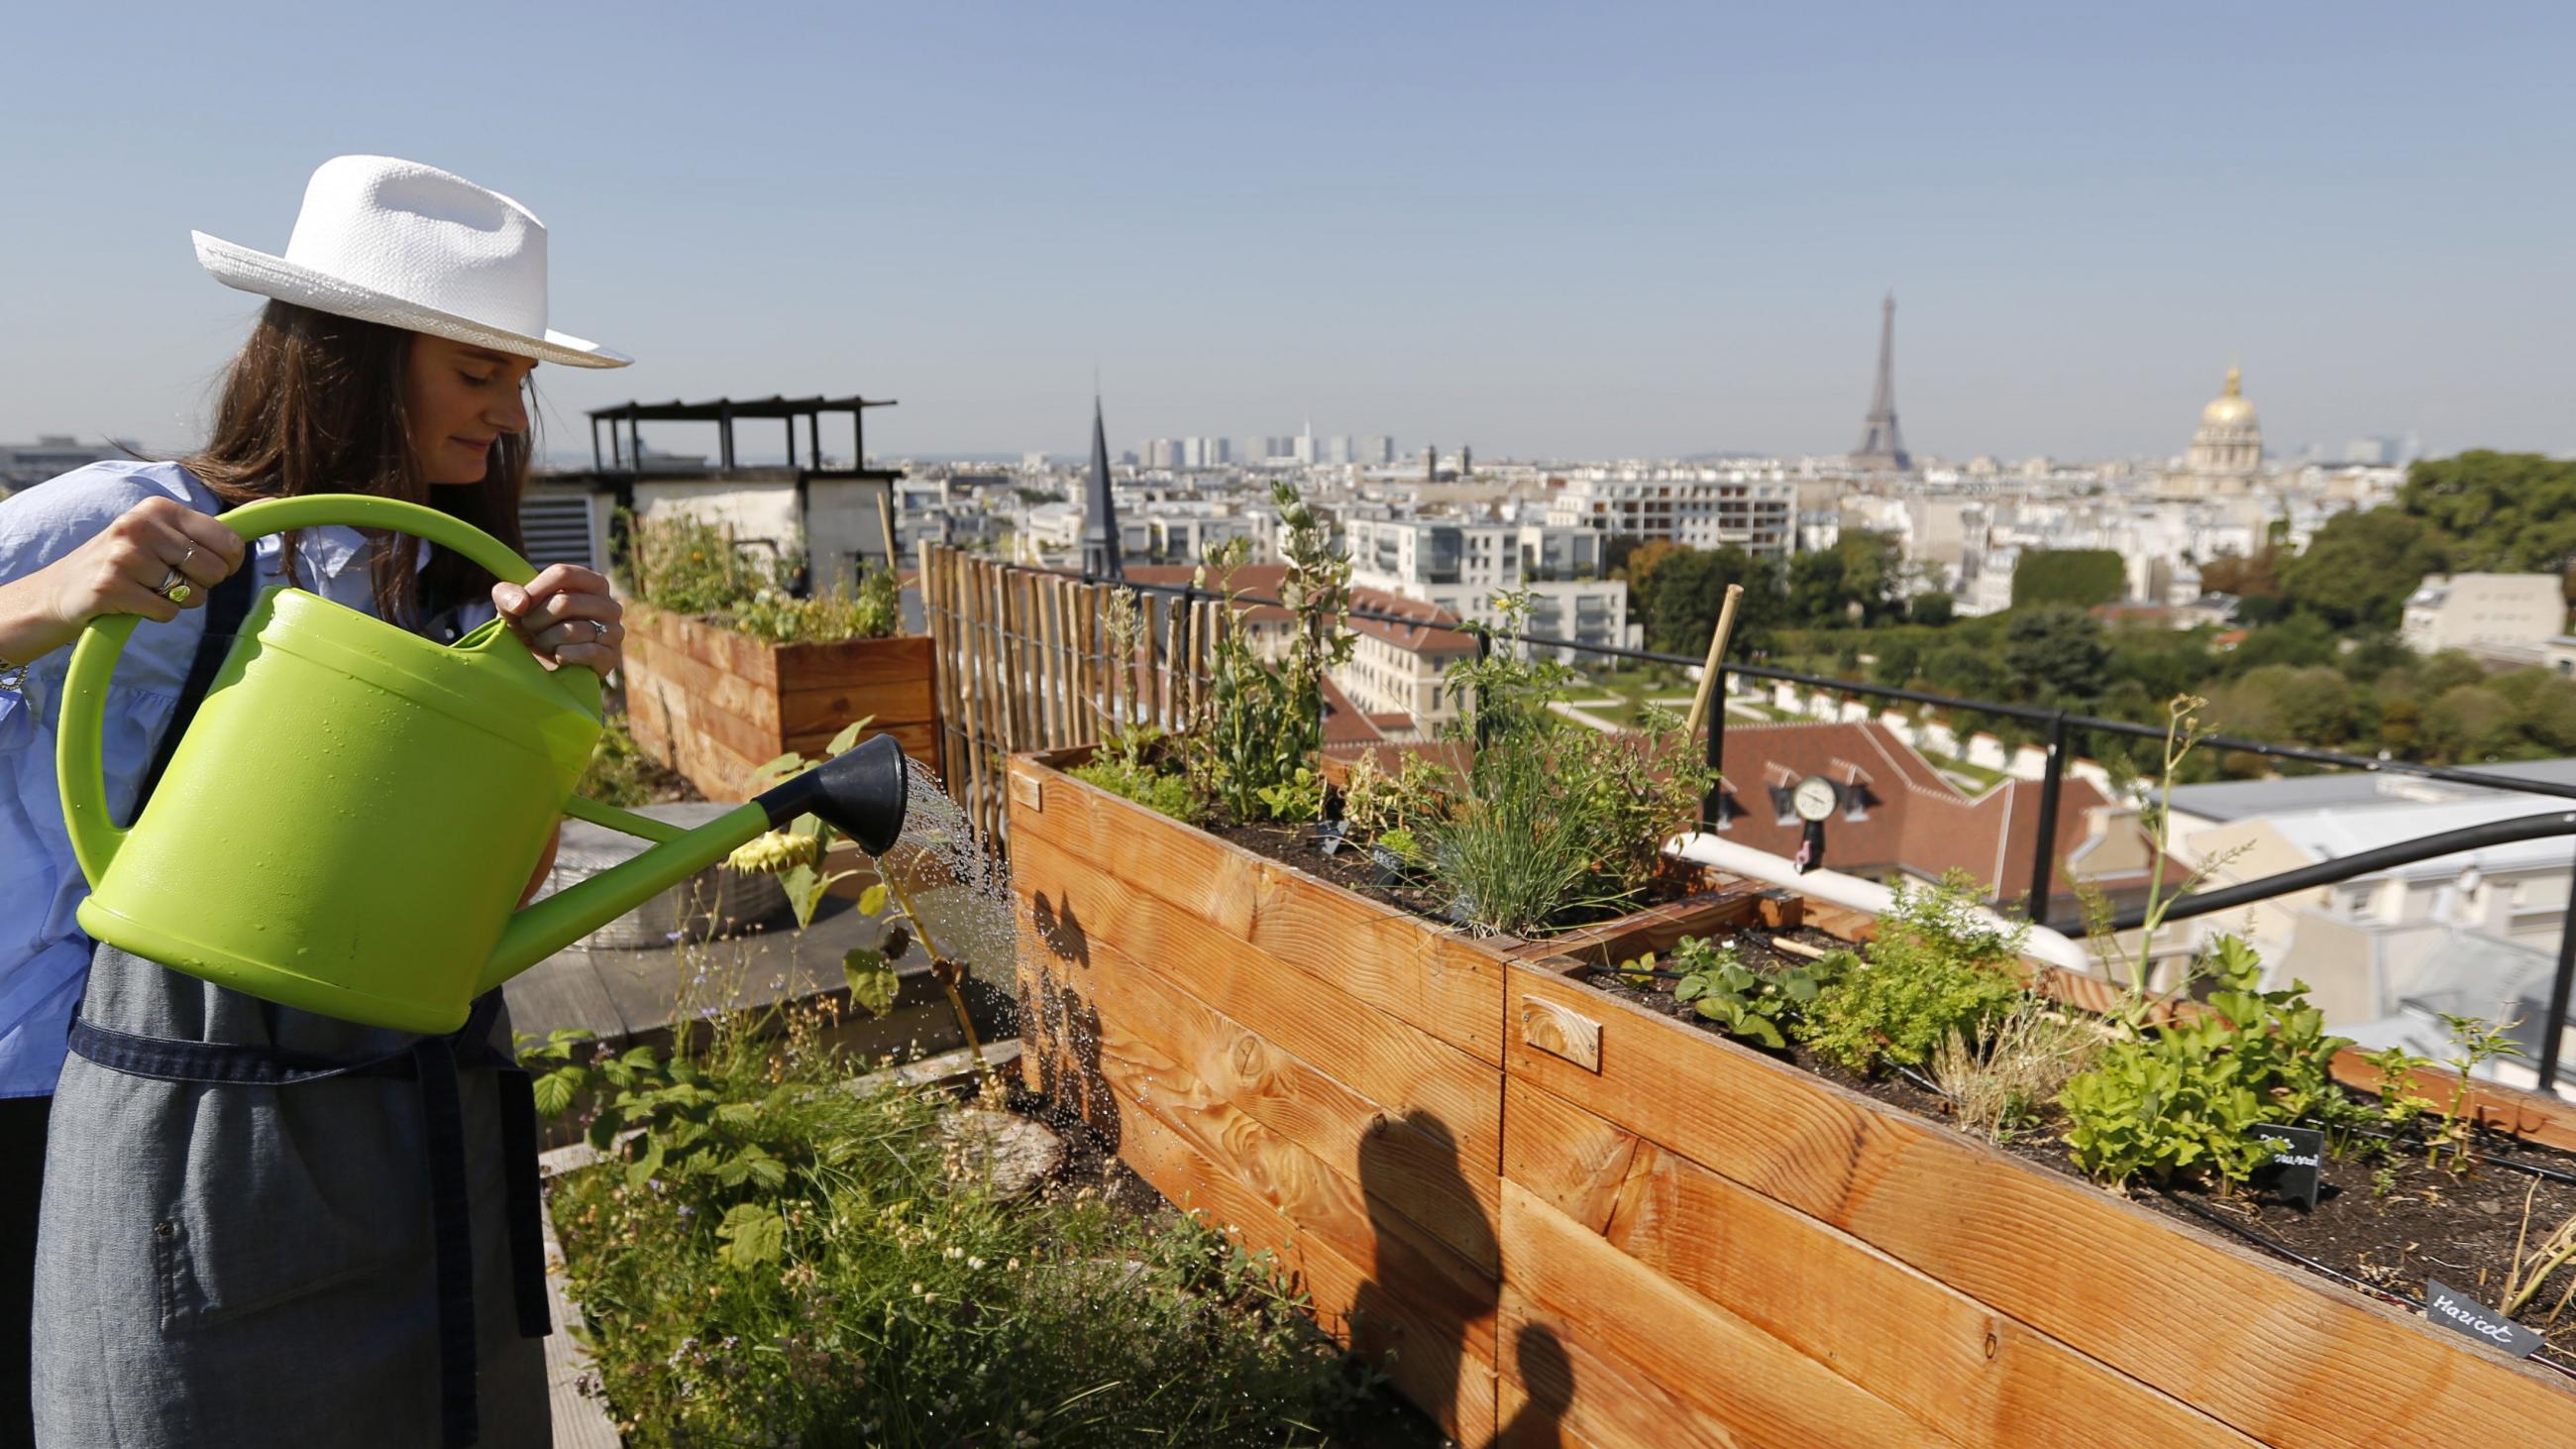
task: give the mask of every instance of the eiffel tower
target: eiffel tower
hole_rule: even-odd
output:
[[[1910,467],[1910,457],[1903,445],[1893,399],[1892,364],[1893,317],[1895,308],[1892,290],[1884,300],[1882,334],[1874,393],[1861,440],[1848,459],[1853,466],[1872,470],[1903,471]]]

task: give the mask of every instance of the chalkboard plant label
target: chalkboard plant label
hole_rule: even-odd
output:
[[[2286,1201],[2295,1202],[2313,1212],[2319,1198],[2325,1135],[2319,1130],[2267,1124],[2256,1131],[2273,1153],[2266,1164],[2254,1174],[2255,1185],[2271,1190]]]
[[[2427,1316],[2435,1323],[2519,1357],[2529,1357],[2545,1344],[2543,1334],[2513,1321],[2502,1312],[2478,1302],[2474,1298],[2435,1279],[2427,1279]]]

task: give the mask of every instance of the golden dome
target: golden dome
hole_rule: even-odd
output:
[[[2202,423],[2204,427],[2249,424],[2255,422],[2255,411],[2251,403],[2242,396],[2240,371],[2232,365],[2227,374],[2224,393],[2204,408]]]

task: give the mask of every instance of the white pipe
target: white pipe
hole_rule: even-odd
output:
[[[1800,873],[1789,860],[1711,834],[1695,833],[1675,837],[1664,847],[1667,855],[1776,885],[1834,904],[1876,915],[1884,914],[1894,904],[1891,888],[1856,876],[1819,868]],[[2043,925],[2030,924],[2023,954],[2070,971],[2088,975],[2101,974],[2087,952],[2075,941]],[[2024,924],[1979,907],[1979,919],[2001,930],[2020,930]]]

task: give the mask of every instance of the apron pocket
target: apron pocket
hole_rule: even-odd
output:
[[[370,1081],[306,1084],[282,1089],[222,1088],[224,1122],[211,1134],[201,1116],[177,1201],[165,1201],[149,1226],[164,1337],[184,1336],[373,1275],[385,1277],[392,1293],[402,1278],[425,1277],[429,1260],[427,1185],[409,1083]]]

